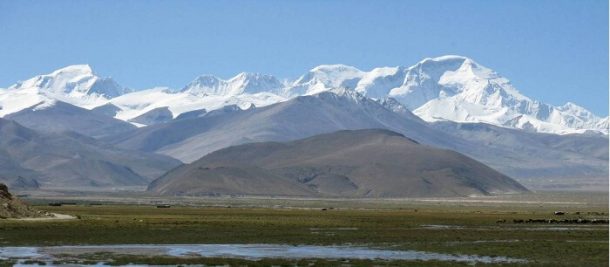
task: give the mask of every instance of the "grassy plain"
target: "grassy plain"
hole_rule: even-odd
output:
[[[52,212],[75,215],[80,219],[64,221],[0,221],[0,245],[5,246],[37,246],[93,244],[186,244],[209,243],[256,243],[330,245],[364,245],[373,247],[488,256],[503,256],[528,260],[528,265],[559,266],[608,266],[608,225],[526,224],[514,224],[514,219],[608,218],[607,193],[584,194],[578,195],[554,193],[500,198],[463,199],[395,200],[324,200],[220,198],[200,199],[174,199],[172,203],[184,203],[163,209],[147,203],[136,205],[121,201],[99,205],[87,205],[87,200],[79,201],[81,204],[56,207],[42,206],[44,200],[32,200],[39,208]],[[233,265],[337,265],[349,263],[323,260],[268,260],[256,262],[242,260],[218,259],[116,256],[116,263],[136,262],[145,263],[227,263]],[[352,266],[383,265],[445,265],[454,263],[425,262],[349,261]],[[560,217],[552,214],[558,209],[569,213]]]

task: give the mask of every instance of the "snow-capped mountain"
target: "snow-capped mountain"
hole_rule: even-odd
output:
[[[364,73],[354,67],[338,64],[336,65],[321,65],[312,69],[307,73],[296,80],[289,87],[285,89],[285,94],[291,96],[306,95],[310,95],[336,88],[353,88],[357,81],[361,78]]]
[[[95,74],[89,65],[72,65],[55,71],[49,74],[37,76],[9,87],[9,89],[18,90],[32,88],[36,88],[42,91],[58,95],[78,96],[87,95],[97,95],[109,98],[115,97],[125,93],[125,89],[110,78],[101,78]]]
[[[214,76],[208,75],[200,76],[179,91],[161,87],[137,91],[129,91],[118,84],[110,78],[102,78],[96,75],[89,65],[73,65],[55,71],[49,74],[37,76],[15,84],[6,89],[0,89],[0,117],[18,112],[28,108],[39,110],[55,105],[56,100],[87,109],[94,109],[98,107],[112,107],[114,117],[125,121],[129,121],[155,109],[165,108],[171,112],[174,117],[186,112],[202,109],[213,110],[229,105],[235,105],[244,109],[253,105],[259,107],[282,101],[287,99],[271,92],[278,92],[285,86],[273,76],[254,73],[241,73],[228,80],[223,80]],[[138,126],[144,126],[143,124],[131,122]]]
[[[230,94],[216,94],[196,93],[190,90],[186,90],[175,92],[168,88],[153,88],[151,89],[143,90],[130,93],[111,99],[109,103],[119,108],[115,117],[122,120],[128,121],[152,110],[165,107],[171,112],[174,118],[184,113],[192,111],[204,109],[209,111],[214,110],[231,105],[235,105],[242,109],[246,109],[252,106],[260,107],[279,102],[284,101],[285,98],[269,92]],[[136,126],[142,126],[140,123]]]
[[[243,72],[228,80],[224,80],[212,75],[203,75],[198,77],[181,90],[183,92],[187,92],[196,95],[216,95],[233,96],[245,93],[252,94],[263,92],[277,92],[285,86],[274,76],[255,73],[249,73]]]
[[[458,56],[443,56],[435,58],[427,58],[410,67],[386,67],[373,69],[369,72],[364,72],[352,67],[341,65],[325,65],[315,68],[297,80],[287,91],[290,95],[312,94],[338,87],[349,88],[375,99],[393,98],[422,118],[427,121],[483,122],[499,126],[541,132],[563,134],[593,131],[608,134],[608,118],[601,118],[581,107],[572,103],[557,107],[531,99],[521,94],[506,78],[466,57]]]
[[[590,131],[608,134],[608,117],[600,118],[584,108],[572,103],[556,106],[543,103],[523,95],[504,77],[469,58],[460,56],[443,56],[435,58],[427,58],[410,67],[380,67],[367,72],[350,66],[338,64],[317,66],[292,82],[282,82],[274,76],[255,73],[241,73],[227,80],[210,75],[199,76],[180,90],[157,88],[129,92],[111,79],[97,77],[88,65],[76,65],[63,68],[46,75],[41,75],[16,84],[4,90],[0,89],[0,117],[31,107],[42,109],[52,105],[57,100],[88,109],[99,107],[112,107],[115,118],[141,125],[130,120],[155,110],[163,110],[164,117],[171,115],[175,118],[184,113],[199,110],[210,111],[234,104],[244,110],[252,105],[258,107],[265,106],[303,95],[311,95],[339,88],[350,90],[390,105],[397,110],[406,108],[427,121],[482,122],[498,126],[540,132],[560,134],[579,133]]]
[[[495,125],[534,131],[564,134],[594,130],[608,132],[608,128],[597,128],[596,124],[605,119],[597,117],[583,108],[569,103],[560,107],[555,107],[529,98],[521,94],[506,78],[466,57],[452,56],[447,56],[431,59],[426,59],[407,69],[405,81],[403,85],[390,91],[389,96],[397,98],[400,102],[413,109],[415,114],[428,121],[446,120],[458,122],[483,122]]]
[[[175,119],[181,114],[197,110],[215,110],[227,106],[234,105],[242,109],[246,109],[252,106],[260,107],[286,100],[286,98],[277,94],[285,86],[274,76],[255,73],[247,73],[243,72],[228,80],[224,80],[212,75],[204,75],[200,76],[178,91],[163,87],[148,89],[125,94],[107,101],[118,109],[115,117],[122,120],[129,121],[139,126],[144,126],[140,120],[133,119],[155,110],[168,110]]]
[[[57,100],[75,105],[80,107],[91,108],[104,104],[110,99],[118,96],[128,91],[110,78],[103,78],[98,76],[94,73],[89,65],[72,65],[44,75],[39,75],[24,81],[21,81],[4,90],[0,90],[0,116],[2,116],[35,106],[39,109],[53,105]]]

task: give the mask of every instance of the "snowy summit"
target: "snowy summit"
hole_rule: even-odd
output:
[[[49,74],[37,76],[0,91],[0,117],[27,108],[42,108],[53,105],[54,101],[60,101],[88,109],[99,107],[112,107],[116,118],[128,121],[147,113],[163,110],[165,115],[175,118],[183,113],[200,110],[204,112],[234,105],[243,109],[253,106],[260,107],[287,100],[302,95],[312,95],[327,91],[336,92],[338,88],[355,91],[364,96],[381,101],[396,101],[426,121],[480,122],[498,126],[538,132],[559,134],[582,133],[590,131],[608,134],[608,117],[600,118],[584,108],[573,103],[557,106],[546,104],[523,95],[505,77],[467,57],[450,55],[433,58],[427,58],[410,67],[379,67],[367,72],[354,67],[340,64],[317,66],[292,82],[282,82],[272,75],[244,72],[226,80],[210,75],[199,76],[181,89],[157,88],[129,92],[110,78],[96,76],[89,65],[73,65],[55,71]]]

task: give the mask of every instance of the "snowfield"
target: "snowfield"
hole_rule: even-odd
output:
[[[122,120],[128,121],[145,113],[157,108],[166,107],[172,112],[174,118],[181,114],[191,111],[204,109],[208,111],[219,109],[226,106],[235,105],[242,109],[250,108],[252,104],[253,106],[260,107],[283,101],[287,99],[272,93],[263,92],[254,94],[244,93],[234,95],[228,94],[224,95],[218,94],[209,94],[205,93],[199,94],[194,94],[190,91],[174,92],[167,88],[154,88],[126,94],[110,100],[109,103],[113,104],[121,109],[115,117]]]

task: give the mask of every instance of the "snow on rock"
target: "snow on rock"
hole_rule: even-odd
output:
[[[73,65],[56,70],[49,74],[39,75],[24,81],[21,81],[5,89],[0,90],[0,116],[2,116],[35,106],[40,109],[45,107],[52,106],[55,100],[61,101],[85,108],[92,108],[106,103],[108,99],[119,96],[127,91],[122,87],[110,78],[102,78],[94,74],[94,73],[89,65]]]
[[[53,99],[46,96],[38,93],[35,89],[30,88],[30,89],[15,91],[17,90],[10,90],[4,89],[0,90],[0,117],[4,117],[5,115],[17,112],[27,108],[33,107],[42,104],[52,105],[54,103]]]
[[[273,76],[256,73],[248,73],[242,72],[228,81],[233,95],[241,94],[244,93],[253,94],[265,92],[269,92],[274,93],[279,92],[284,86],[278,79]]]
[[[224,90],[225,84],[226,82],[213,75],[201,75],[182,89],[183,92],[187,92],[195,95],[216,94],[214,95],[221,94],[227,94]]]
[[[255,73],[249,73],[243,72],[228,80],[223,80],[215,76],[209,75],[203,75],[198,77],[181,90],[183,92],[187,92],[191,94],[203,96],[209,95],[233,96],[245,93],[253,94],[263,92],[277,92],[285,86],[274,76]]]
[[[311,94],[330,90],[335,87],[352,89],[373,99],[393,98],[426,121],[448,120],[458,122],[483,122],[499,126],[540,132],[560,134],[581,133],[592,131],[608,134],[608,118],[599,118],[584,108],[572,103],[557,107],[531,99],[521,94],[508,80],[492,70],[481,65],[468,57],[449,55],[435,58],[427,58],[410,67],[388,67],[376,68],[368,72],[364,72],[352,67],[343,65],[324,65],[315,68],[297,80],[290,89],[301,94]]]
[[[533,100],[523,95],[505,78],[468,58],[455,56],[448,56],[432,59],[427,59],[410,68],[410,74],[403,88],[394,89],[390,94],[407,106],[413,108],[415,114],[428,121],[447,120],[459,122],[482,122],[495,125],[532,131],[561,134],[580,133],[591,130],[608,134],[608,129],[596,126],[602,119],[583,108],[571,103],[560,107],[556,107]],[[408,99],[415,95],[415,100]],[[417,104],[426,101],[421,106]]]
[[[137,117],[155,109],[166,107],[172,113],[174,118],[183,113],[204,109],[209,111],[214,110],[230,105],[236,105],[243,109],[247,109],[252,105],[259,107],[264,106],[283,101],[286,98],[267,92],[263,92],[251,94],[245,93],[235,95],[207,94],[195,94],[191,91],[185,90],[177,92],[173,91],[168,88],[154,88],[125,94],[109,101],[114,105],[122,109],[117,113],[116,118],[127,121]]]
[[[449,55],[433,58],[427,58],[410,67],[380,67],[367,72],[342,64],[316,66],[293,82],[282,82],[273,76],[255,73],[241,73],[227,80],[210,75],[201,75],[178,91],[167,88],[154,88],[140,91],[128,92],[111,79],[97,77],[88,65],[74,65],[18,83],[6,89],[0,89],[0,117],[30,107],[45,108],[58,100],[89,109],[112,104],[116,118],[127,121],[159,108],[167,108],[174,118],[184,113],[199,110],[211,111],[230,105],[235,105],[244,109],[253,105],[257,107],[269,105],[303,95],[311,95],[329,91],[345,95],[350,90],[383,103],[400,114],[400,109],[408,109],[426,121],[483,122],[499,126],[539,132],[561,134],[595,132],[608,134],[608,118],[600,118],[584,108],[570,102],[562,106],[554,106],[531,99],[523,95],[505,78],[467,57]]]
[[[58,96],[73,97],[73,98],[94,97],[112,98],[120,95],[126,92],[126,89],[122,87],[110,78],[103,78],[95,75],[93,71],[89,65],[73,65],[55,71],[49,74],[37,76],[9,87],[9,90],[19,90],[35,88],[43,92]]]
[[[403,67],[383,67],[381,68],[376,68],[369,72],[365,73],[359,81],[355,89],[355,90],[372,98],[379,99],[388,97],[390,89],[398,87],[403,83],[405,75]]]
[[[321,65],[314,68],[291,84],[285,91],[285,94],[292,96],[305,95],[312,95],[335,88],[347,88],[354,89],[357,83],[365,73],[356,68],[349,66],[338,64],[334,65]]]

